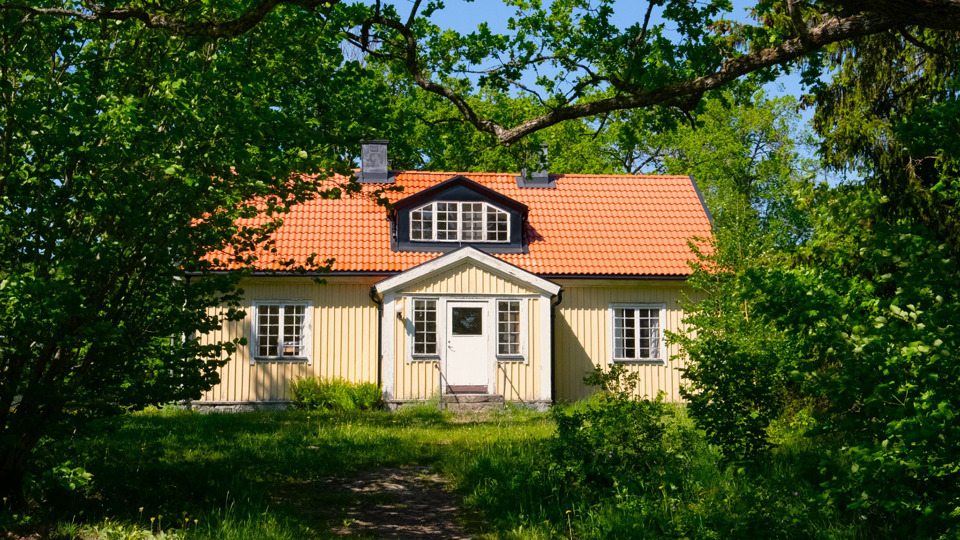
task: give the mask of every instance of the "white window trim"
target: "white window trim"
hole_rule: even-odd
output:
[[[509,212],[497,206],[484,201],[432,201],[410,210],[408,215],[409,227],[409,237],[411,242],[427,242],[460,243],[468,242],[475,243],[505,244],[511,242],[511,216]],[[425,207],[434,205],[438,203],[457,204],[457,228],[456,232],[457,238],[453,239],[437,239],[437,210],[434,208],[430,210],[432,217],[432,238],[426,239],[413,239],[413,232],[414,221],[413,212],[422,212]],[[484,239],[480,240],[463,240],[461,236],[463,232],[463,219],[462,204],[483,204],[481,214],[482,218],[481,227]],[[489,207],[506,215],[507,223],[506,240],[486,240],[487,228],[487,215]]]
[[[617,363],[647,365],[665,366],[667,361],[665,340],[666,320],[666,304],[638,303],[611,303],[608,310],[609,332],[609,364]],[[616,358],[616,309],[658,309],[659,329],[658,358]]]
[[[493,317],[494,333],[494,344],[496,357],[498,361],[507,362],[522,362],[527,363],[528,359],[528,351],[527,347],[528,335],[528,310],[529,298],[525,297],[497,297],[494,301]],[[499,354],[499,348],[500,343],[499,340],[500,335],[499,330],[499,301],[515,301],[519,302],[519,354]]]
[[[250,365],[254,365],[259,362],[264,363],[274,363],[283,362],[312,364],[312,343],[313,339],[312,326],[314,313],[311,300],[285,300],[257,300],[252,302],[253,313],[251,319],[251,333],[252,339],[251,344]],[[303,330],[304,337],[303,356],[287,357],[279,356],[275,357],[259,356],[258,324],[259,318],[259,310],[261,305],[278,305],[282,306],[297,305],[305,306]],[[281,329],[282,325],[282,314],[281,316]]]
[[[410,328],[407,333],[409,341],[408,352],[408,362],[435,362],[440,360],[440,356],[442,337],[442,332],[441,323],[443,319],[441,313],[443,308],[440,297],[434,296],[421,296],[417,295],[408,297],[409,303],[409,313],[406,318],[409,320]],[[435,316],[436,352],[432,354],[420,353],[415,353],[415,341],[416,337],[415,322],[415,303],[419,300],[431,300],[435,302]]]

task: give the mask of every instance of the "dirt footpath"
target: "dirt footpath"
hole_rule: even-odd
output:
[[[346,478],[328,478],[303,484],[299,494],[289,493],[285,499],[302,510],[324,520],[335,535],[365,538],[408,539],[470,539],[467,533],[457,524],[458,508],[456,499],[449,489],[448,482],[425,467],[404,467],[400,468],[384,468],[361,472]]]

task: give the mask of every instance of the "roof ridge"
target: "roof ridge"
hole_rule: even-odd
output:
[[[655,174],[639,174],[617,173],[613,174],[601,173],[551,173],[551,175],[564,177],[607,178],[689,178],[691,175]],[[413,174],[436,175],[442,176],[449,175],[453,175],[498,176],[518,176],[519,172],[480,172],[458,171],[432,171],[410,170],[395,170],[396,174]]]

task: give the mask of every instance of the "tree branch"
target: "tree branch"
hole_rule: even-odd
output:
[[[506,141],[502,135],[506,130],[499,124],[491,120],[479,117],[462,96],[451,88],[435,82],[428,78],[419,61],[418,48],[418,43],[410,28],[394,20],[375,14],[370,21],[388,28],[397,32],[403,37],[405,54],[403,61],[406,69],[411,75],[418,86],[427,91],[441,96],[449,100],[460,112],[464,119],[482,131],[494,134],[502,144],[509,145],[521,137]]]
[[[630,88],[618,95],[594,101],[560,105],[537,117],[510,128],[478,115],[459,91],[430,79],[420,57],[419,44],[412,27],[420,2],[416,0],[407,23],[385,16],[379,7],[361,23],[361,36],[348,37],[366,52],[400,61],[419,87],[451,101],[466,121],[482,131],[493,134],[502,145],[509,145],[535,132],[567,120],[588,117],[619,110],[674,104],[696,104],[704,92],[717,89],[749,73],[789,62],[834,43],[908,26],[955,31],[960,27],[960,0],[833,0],[830,7],[840,13],[851,14],[830,18],[810,29],[802,19],[797,0],[786,0],[788,12],[799,36],[770,47],[727,58],[715,72],[653,88]],[[138,20],[147,27],[162,29],[178,35],[229,38],[239,36],[254,27],[279,5],[299,6],[309,9],[335,4],[337,0],[260,0],[257,4],[230,20],[190,22],[167,13],[152,13],[141,7],[104,8],[101,4],[87,4],[89,9],[38,8],[19,3],[0,3],[0,10],[19,10],[27,15],[67,17],[91,21],[116,20]],[[373,51],[368,40],[370,25],[378,25],[397,33],[401,39],[384,41],[396,53]],[[643,40],[651,9],[655,2],[651,2],[641,31],[634,39]],[[603,76],[603,80],[617,88],[617,81]],[[916,40],[904,31],[904,37],[916,45]]]
[[[765,68],[789,62],[832,43],[882,32],[903,24],[903,18],[873,13],[829,19],[819,26],[809,29],[807,41],[796,38],[787,40],[779,45],[725,60],[719,70],[706,75],[637,93],[621,95],[594,101],[560,107],[508,129],[488,119],[479,118],[458,93],[427,78],[418,61],[416,42],[407,30],[407,66],[419,86],[424,89],[450,99],[461,111],[465,119],[479,129],[495,135],[502,145],[510,145],[530,134],[567,120],[588,117],[612,111],[646,107],[680,101],[719,88],[744,75]],[[958,17],[960,17],[960,2],[955,2],[958,7]],[[401,25],[394,23],[394,28],[399,30]]]
[[[948,54],[947,52],[929,45],[923,42],[908,32],[905,28],[899,27],[897,30],[900,35],[907,41],[921,49],[929,53],[943,56]]]
[[[787,0],[787,8],[793,24],[801,41],[808,42],[810,38],[807,26],[801,15],[798,3],[799,0]]]
[[[163,29],[182,36],[203,36],[213,38],[231,38],[244,34],[258,24],[277,7],[281,5],[290,5],[303,7],[309,9],[335,4],[338,0],[262,0],[258,4],[245,11],[232,20],[222,21],[209,21],[190,23],[181,18],[162,13],[153,13],[140,7],[128,7],[113,9],[105,9],[101,4],[89,4],[89,10],[85,11],[61,8],[40,8],[18,3],[0,3],[0,10],[9,11],[20,11],[37,16],[49,16],[70,18],[88,21],[101,21],[112,20],[117,21],[138,20],[148,28]]]

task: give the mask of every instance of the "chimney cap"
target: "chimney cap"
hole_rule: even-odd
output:
[[[544,143],[541,146],[539,161],[542,167],[528,175],[527,168],[522,169],[520,175],[516,177],[517,186],[521,188],[556,188],[556,182],[550,176],[548,172],[548,144]]]

